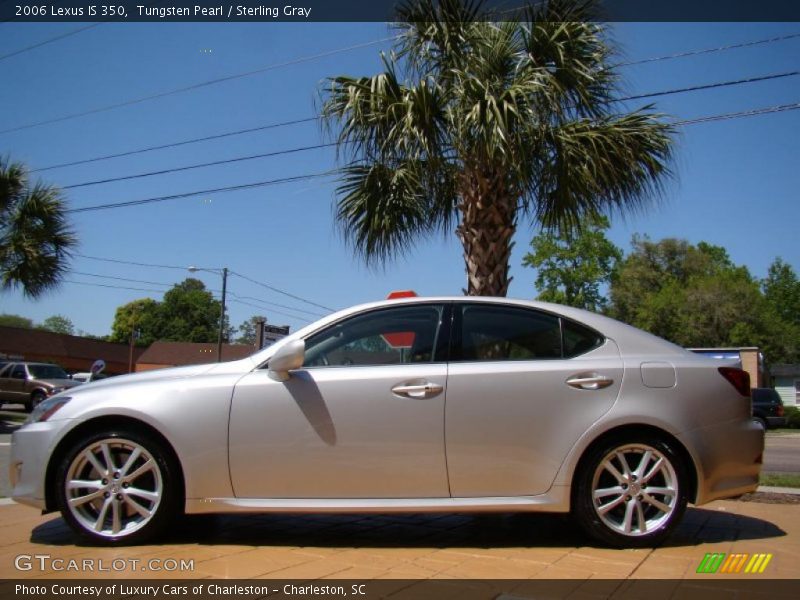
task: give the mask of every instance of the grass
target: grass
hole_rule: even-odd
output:
[[[29,416],[25,413],[12,411],[6,411],[0,410],[0,419],[8,421],[23,421]]]
[[[760,477],[760,485],[776,487],[781,487],[800,488],[800,474],[782,473],[762,473]]]

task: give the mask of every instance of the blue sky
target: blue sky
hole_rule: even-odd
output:
[[[460,246],[453,235],[424,241],[410,254],[378,271],[365,268],[345,245],[332,222],[333,180],[310,181],[73,215],[82,255],[175,266],[227,267],[250,278],[335,309],[384,297],[390,290],[412,288],[424,295],[461,293],[465,280]],[[232,24],[108,23],[1,61],[0,131],[387,37],[391,32],[381,23]],[[663,202],[642,214],[614,218],[610,238],[627,251],[632,233],[705,241],[726,247],[734,261],[763,278],[771,261],[779,255],[800,272],[800,246],[796,239],[800,217],[800,110],[684,127],[677,143],[676,177],[669,185]],[[90,116],[0,135],[0,151],[35,168],[311,116],[319,86],[326,76],[372,74],[380,69],[378,51],[390,45],[382,43]],[[325,171],[335,167],[333,150],[325,149],[70,190],[66,193],[71,207],[139,199]],[[40,173],[43,180],[62,186],[111,177],[317,144],[323,141],[318,124],[308,123]],[[796,70],[800,53],[800,39],[622,68],[627,93],[637,94]],[[625,23],[610,27],[623,60],[634,60],[800,32],[798,23]],[[15,313],[40,321],[55,313],[68,316],[79,330],[101,335],[109,333],[117,306],[141,297],[162,298],[160,293],[67,283],[38,301],[26,300],[19,292],[0,292],[0,313]],[[800,76],[657,98],[656,108],[678,120],[799,102]],[[266,314],[271,323],[302,326],[318,309],[236,277],[229,278],[231,323],[237,325],[255,313]],[[173,284],[190,275],[182,270],[132,266],[75,257],[69,281],[165,290],[169,288],[89,276],[93,274]],[[0,23],[0,56],[82,26],[74,23]],[[533,298],[535,272],[520,265],[534,231],[529,223],[521,223],[512,260],[510,297]],[[220,289],[220,276],[208,272],[199,276],[210,288]],[[240,303],[280,303],[296,310],[256,308]]]

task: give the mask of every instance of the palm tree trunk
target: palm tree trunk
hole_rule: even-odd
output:
[[[495,296],[506,296],[511,279],[509,275],[510,256],[513,245],[512,239],[516,229],[516,199],[507,190],[501,176],[497,175],[488,177],[474,173],[465,176],[461,203],[458,207],[461,213],[461,223],[455,230],[463,246],[468,286],[464,293],[468,295]]]

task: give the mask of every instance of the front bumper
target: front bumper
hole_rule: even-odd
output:
[[[700,505],[719,499],[733,497],[755,491],[758,486],[764,448],[764,430],[760,425],[751,419],[720,423],[683,433],[677,437],[691,453],[696,465],[698,478],[695,504]]]
[[[768,429],[772,429],[785,427],[787,423],[787,417],[769,416],[765,418]]]
[[[46,511],[45,480],[47,467],[51,452],[60,437],[60,433],[69,421],[53,421],[36,423],[24,426],[12,433],[11,457],[9,469],[9,477],[12,489],[12,497],[16,502],[28,505]]]

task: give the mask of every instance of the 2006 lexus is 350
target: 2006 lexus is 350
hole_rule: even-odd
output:
[[[59,510],[72,529],[101,544],[139,543],[160,533],[176,513],[538,511],[569,514],[591,536],[607,545],[633,547],[657,544],[678,524],[689,502],[699,504],[756,490],[765,433],[751,418],[749,377],[745,372],[714,359],[699,356],[639,330],[597,314],[553,304],[480,297],[416,297],[362,305],[332,314],[243,360],[156,371],[113,378],[69,389],[44,401],[13,436],[11,470],[14,500],[48,511]]]

